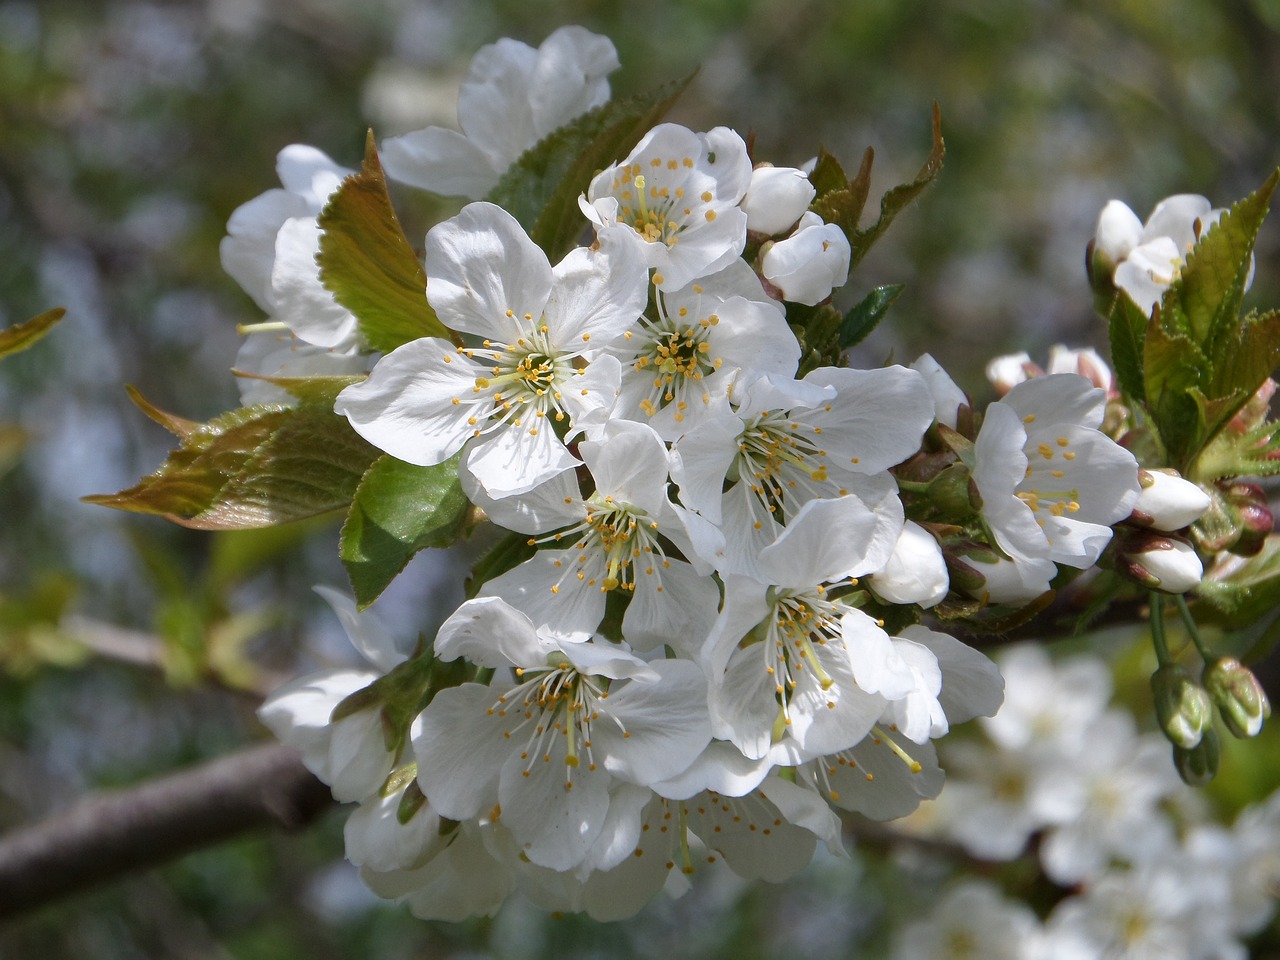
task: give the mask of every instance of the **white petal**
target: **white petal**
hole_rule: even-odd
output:
[[[432,228],[426,239],[427,299],[447,327],[504,343],[514,343],[523,331],[512,317],[530,316],[535,322],[542,316],[552,289],[552,270],[546,256],[511,215],[494,204],[479,202],[468,205],[456,216]]]
[[[414,754],[418,764],[418,783],[431,805],[442,816],[456,820],[465,820],[490,811],[498,799],[498,781],[502,766],[517,748],[504,734],[516,725],[516,719],[499,716],[497,710],[501,689],[474,683],[465,683],[438,692],[424,711],[415,719],[411,732]]]
[[[380,359],[367,379],[346,388],[338,395],[334,411],[347,417],[355,431],[379,448],[404,461],[422,466],[439,464],[460,450],[478,427],[467,422],[474,410],[467,402],[471,397],[475,379],[483,370],[454,349],[447,341],[435,338],[423,338],[405,344]]]
[[[390,179],[446,196],[460,196],[475,199],[485,196],[498,182],[499,176],[491,158],[462,134],[440,127],[430,127],[383,140],[380,156],[385,172]]]
[[[324,347],[338,347],[349,343],[355,337],[357,326],[356,318],[336,301],[333,294],[322,284],[316,258],[320,250],[321,231],[315,217],[297,217],[284,222],[276,236],[274,265],[271,276],[272,295],[276,308],[275,316],[303,340]]]
[[[696,665],[686,660],[658,660],[649,665],[661,678],[652,682],[631,681],[615,694],[611,692],[607,704],[609,714],[621,721],[617,724],[605,720],[593,727],[593,742],[597,744],[607,769],[621,779],[642,785],[671,778],[687,769],[710,742],[711,732],[707,709],[706,680]]]
[[[977,716],[994,717],[1004,700],[1004,680],[996,664],[979,651],[946,634],[933,631],[917,624],[903,629],[901,636],[927,647],[934,655],[942,672],[942,687],[938,698],[951,724],[960,723]]]
[[[524,494],[550,479],[576,466],[579,462],[556,435],[550,424],[539,419],[531,419],[535,426],[529,427],[529,421],[518,424],[513,422],[478,439],[469,445],[464,456],[464,466],[494,499]]]
[[[387,673],[407,659],[408,651],[403,650],[378,617],[371,611],[358,612],[353,598],[346,592],[324,585],[317,585],[312,589],[325,600],[337,616],[352,643],[368,662]]]

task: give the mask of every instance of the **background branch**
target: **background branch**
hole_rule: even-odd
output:
[[[16,915],[110,878],[156,865],[258,828],[296,830],[312,822],[333,803],[328,788],[303,767],[296,750],[274,743],[247,749],[132,788],[91,796],[65,811],[0,837],[0,918]]]

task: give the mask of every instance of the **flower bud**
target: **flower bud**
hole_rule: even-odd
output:
[[[1257,735],[1271,712],[1269,701],[1256,676],[1235,658],[1219,657],[1207,664],[1202,679],[1225,724],[1235,737],[1245,739]]]
[[[1044,371],[1030,359],[1029,354],[1022,352],[1015,354],[1001,355],[988,362],[985,368],[985,374],[999,396],[1004,396],[1014,387],[1031,377],[1043,375]]]
[[[1209,695],[1193,681],[1185,669],[1177,664],[1170,663],[1160,666],[1151,677],[1154,704],[1160,726],[1165,735],[1175,746],[1190,750],[1199,744],[1206,730],[1211,729],[1213,708]]]
[[[1203,566],[1191,543],[1173,536],[1160,536],[1146,531],[1127,537],[1116,555],[1115,567],[1118,572],[1149,588],[1172,594],[1184,593],[1199,584],[1203,575]]]
[[[829,297],[833,288],[843,284],[847,278],[851,257],[850,245],[843,231],[837,225],[824,223],[818,215],[810,212],[803,215],[795,232],[787,238],[765,246],[761,262],[761,271],[767,281],[780,290],[784,300],[814,306]]]
[[[1210,505],[1211,499],[1199,486],[1170,472],[1144,470],[1139,470],[1139,480],[1142,488],[1130,519],[1136,523],[1166,532],[1182,529],[1197,520]]]
[[[947,569],[941,550],[935,537],[917,523],[907,521],[888,562],[882,570],[870,577],[868,584],[873,594],[887,602],[901,604],[918,604],[925,609],[934,606],[946,596],[949,588]]]
[[[1226,429],[1237,435],[1242,435],[1264,423],[1269,415],[1271,400],[1278,388],[1275,380],[1267,378],[1241,410],[1236,413],[1228,423]]]
[[[1047,374],[1072,373],[1083,376],[1096,386],[1112,394],[1114,381],[1114,377],[1110,368],[1097,351],[1091,348],[1069,348],[1060,344],[1051,346],[1045,371]]]
[[[1050,582],[1057,572],[1056,565],[1051,561],[1041,558],[1007,559],[999,556],[991,549],[975,545],[958,551],[963,558],[949,555],[947,559],[953,587],[982,602],[1017,606],[1031,602],[1050,589]]]
[[[1089,254],[1088,265],[1091,280],[1096,284],[1104,282],[1109,284],[1116,265],[1127,257],[1131,250],[1141,242],[1143,223],[1128,205],[1118,200],[1111,200],[1104,207],[1099,216]]]
[[[1266,538],[1274,530],[1274,517],[1268,504],[1265,492],[1256,484],[1245,482],[1236,482],[1226,488],[1227,503],[1234,509],[1239,528],[1239,534],[1234,542],[1227,548],[1240,556],[1253,556],[1261,550]]]
[[[746,214],[748,230],[773,236],[787,232],[808,209],[816,193],[816,189],[805,173],[797,168],[763,165],[753,169],[747,191],[740,205]]]
[[[1217,772],[1220,760],[1220,743],[1215,730],[1210,727],[1205,729],[1202,738],[1196,746],[1191,748],[1173,746],[1173,757],[1175,766],[1182,780],[1190,786],[1203,786],[1212,780]]]

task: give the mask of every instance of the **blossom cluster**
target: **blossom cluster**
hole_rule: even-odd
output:
[[[996,956],[1029,960],[1068,960],[1079,957],[1160,957],[1181,960],[1247,956],[1242,940],[1262,929],[1276,913],[1275,891],[1280,881],[1280,792],[1240,813],[1230,827],[1215,824],[1198,796],[1171,774],[1161,736],[1136,732],[1131,714],[1110,705],[1112,667],[1093,655],[1079,655],[1054,663],[1039,647],[1013,647],[998,658],[1010,692],[997,716],[980,721],[983,737],[947,743],[945,753],[951,779],[943,796],[913,821],[914,828],[961,844],[970,854],[991,864],[1033,854],[1047,877],[1071,894],[1061,897],[1042,923],[1027,906],[1004,900],[996,887],[976,881],[962,882],[938,904],[932,916],[903,930],[896,957]],[[964,942],[973,953],[956,950]]]
[[[334,408],[364,440],[407,465],[454,470],[476,520],[508,533],[506,562],[486,567],[470,595],[423,648],[409,651],[344,595],[324,592],[370,668],[306,676],[272,695],[260,715],[354,811],[346,825],[347,853],[371,888],[429,918],[490,914],[516,889],[543,906],[609,919],[631,915],[663,887],[678,893],[695,870],[720,862],[742,877],[779,880],[803,867],[819,843],[843,851],[839,810],[896,819],[940,793],[943,777],[933,743],[958,722],[997,713],[1005,685],[990,659],[942,629],[948,618],[1046,601],[1055,582],[1107,563],[1144,587],[1176,595],[1199,583],[1202,563],[1183,531],[1210,503],[1194,483],[1146,470],[1118,439],[1121,399],[1097,355],[1064,352],[1043,370],[1022,357],[993,367],[1003,395],[978,416],[969,399],[932,357],[870,370],[814,362],[794,329],[795,307],[826,304],[846,281],[852,256],[848,233],[816,212],[810,170],[754,163],[741,136],[722,126],[702,133],[662,122],[588,182],[577,203],[590,240],[553,263],[511,212],[480,199],[425,234],[426,302],[452,337],[421,336],[383,354],[371,351],[317,269],[322,210],[349,172],[312,148],[288,147],[279,157],[282,186],[246,204],[231,218],[222,260],[272,318],[251,331],[238,361],[246,403],[287,399],[279,377],[352,376]],[[480,51],[458,99],[462,133],[431,128],[383,143],[386,174],[406,185],[471,198],[485,196],[527,148],[608,98],[613,45],[581,28],[564,28],[536,50],[507,40]],[[1048,813],[975,807],[988,820],[955,830],[1001,849],[1021,848],[1028,831],[1052,824],[1064,838],[1043,848],[1053,878],[1077,883],[1114,851],[1107,842],[1145,843],[1152,824],[1141,809],[1087,837],[1085,786],[1047,797]],[[1129,767],[1122,792],[1134,806],[1163,797],[1170,769],[1165,758]],[[1140,267],[1153,244],[1108,225],[1094,255]],[[1116,784],[1107,750],[1074,759]],[[1119,747],[1133,732],[1118,728],[1090,741]],[[1022,777],[1051,762],[1017,757]]]

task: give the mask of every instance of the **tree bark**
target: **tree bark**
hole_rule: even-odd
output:
[[[65,811],[0,836],[0,919],[30,910],[107,879],[157,865],[261,827],[294,831],[310,823],[333,803],[328,788],[304,767],[296,750],[274,743],[246,749],[138,786],[87,797]]]

